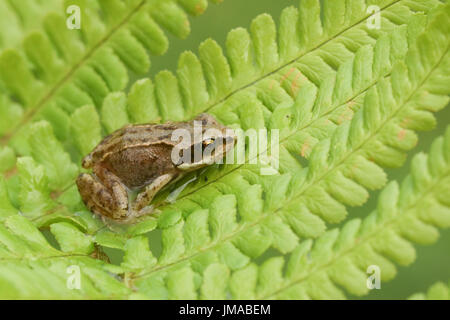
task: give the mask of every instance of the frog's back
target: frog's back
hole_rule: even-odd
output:
[[[177,128],[181,128],[179,124],[169,123],[164,124],[157,124],[129,125],[117,130],[106,137],[94,148],[92,152],[83,159],[83,168],[91,168],[95,163],[99,163],[104,161],[113,154],[128,148],[145,147],[164,141],[170,141],[172,132]]]
[[[102,161],[101,165],[116,175],[129,189],[140,188],[152,182],[157,177],[167,173],[176,174],[176,169],[172,162],[171,157],[172,146],[164,144],[155,144],[149,147],[137,145],[122,149],[117,152],[112,153]]]

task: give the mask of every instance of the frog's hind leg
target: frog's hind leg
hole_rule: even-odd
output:
[[[172,180],[174,176],[170,174],[165,174],[158,177],[141,192],[139,193],[132,206],[135,215],[140,216],[146,213],[144,209],[149,204],[156,194],[159,191]]]
[[[77,177],[76,183],[82,199],[87,208],[92,212],[103,215],[107,216],[111,216],[111,213],[106,210],[102,204],[110,201],[106,200],[98,201],[98,197],[95,196],[99,190],[103,190],[105,187],[91,175],[86,173],[82,173]],[[104,197],[108,193],[105,193]]]
[[[110,218],[116,220],[120,220],[126,218],[128,215],[128,196],[125,187],[121,184],[113,179],[109,179],[104,176],[104,180],[102,181],[96,177],[90,174],[83,173],[78,176],[77,185],[81,196],[86,206],[93,212]]]

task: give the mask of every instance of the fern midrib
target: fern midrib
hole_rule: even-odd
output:
[[[141,0],[141,2],[133,9],[130,12],[122,21],[110,29],[108,33],[93,46],[89,50],[78,62],[63,75],[61,79],[52,86],[46,95],[42,98],[33,106],[27,110],[19,123],[11,130],[2,137],[0,139],[0,146],[6,146],[16,133],[24,126],[33,119],[34,115],[38,113],[45,105],[64,84],[70,80],[74,73],[84,66],[88,59],[94,55],[106,42],[140,10],[147,0]]]
[[[37,257],[39,260],[54,259],[63,258],[82,257],[86,257],[91,258],[90,255],[86,254],[79,254],[73,253],[71,254],[67,254],[48,256],[34,256],[30,257],[22,256],[15,258],[11,257],[5,258],[0,258],[0,261],[32,261],[36,259]]]
[[[39,221],[41,219],[57,212],[60,210],[68,209],[63,204],[57,203],[51,203],[53,204],[52,208],[47,211],[44,215],[37,216],[32,218],[29,218],[30,221],[33,222]]]
[[[432,192],[431,191],[439,186],[442,181],[446,179],[450,176],[450,171],[448,168],[444,175],[438,177],[436,181],[412,203],[405,208],[400,208],[403,210],[394,217],[378,225],[376,229],[372,231],[359,241],[355,241],[355,245],[349,248],[334,256],[332,260],[325,264],[308,273],[305,277],[295,280],[287,285],[268,295],[256,299],[267,299],[280,293],[284,290],[301,282],[306,281],[315,274],[322,272],[335,263],[341,258],[356,251],[358,247],[360,247],[374,239],[381,234],[379,230],[385,230],[389,228],[393,227],[400,222],[402,217],[406,215],[409,210],[413,209]]]
[[[300,197],[310,188],[320,183],[325,178],[345,162],[349,158],[360,151],[361,147],[378,134],[382,128],[394,118],[405,106],[408,102],[426,82],[440,64],[445,56],[446,56],[449,49],[448,45],[446,50],[437,63],[430,70],[428,74],[424,79],[412,92],[399,108],[389,117],[385,121],[381,122],[379,127],[374,134],[372,134],[354,149],[340,161],[336,163],[334,168],[328,171],[303,189],[303,190],[285,201],[284,206],[279,207],[270,213],[263,214],[256,220],[254,222],[243,225],[228,236],[221,239],[221,241],[196,252],[195,254],[181,258],[169,264],[157,267],[135,277],[135,279],[151,274],[159,270],[164,269],[189,259],[208,250],[213,249],[218,245],[230,240],[238,235],[242,232],[247,230],[254,226],[258,225],[260,223],[266,218],[279,213],[285,206]]]

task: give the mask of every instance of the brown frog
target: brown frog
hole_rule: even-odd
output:
[[[212,115],[202,114],[192,121],[182,122],[170,122],[163,124],[156,124],[130,125],[116,131],[107,137],[88,155],[83,159],[82,166],[87,169],[92,168],[93,174],[81,173],[76,182],[82,198],[86,206],[93,212],[112,219],[116,221],[127,222],[145,214],[149,213],[148,206],[157,192],[170,183],[180,178],[187,173],[220,161],[234,146],[236,138],[232,130],[218,123]],[[134,200],[130,200],[131,192],[139,193]]]

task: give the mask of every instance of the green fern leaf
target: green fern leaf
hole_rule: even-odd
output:
[[[121,272],[120,268],[109,266],[103,262],[89,257],[84,249],[76,253],[66,253],[53,248],[47,241],[39,230],[27,219],[16,214],[6,218],[0,227],[0,285],[3,299],[34,298],[60,299],[65,298],[77,299],[84,298],[98,299],[113,298],[122,298],[128,296],[132,291],[112,275]],[[73,230],[73,226],[69,224],[64,225],[60,224],[58,226],[54,224],[51,231],[62,237],[63,249],[81,248],[83,244],[73,242],[76,237],[84,236],[78,231]],[[81,274],[79,291],[69,283],[71,268],[78,268]],[[72,237],[75,231],[76,236]]]
[[[71,1],[70,5],[76,5],[81,9],[82,23],[80,30],[69,30],[66,26],[66,9],[61,2],[52,1],[45,5],[40,1],[33,0],[26,4],[22,4],[2,1],[2,19],[5,15],[5,23],[12,22],[5,30],[12,31],[11,35],[19,39],[23,38],[23,46],[18,46],[13,40],[9,41],[9,34],[0,33],[0,88],[1,150],[7,145],[13,148],[16,154],[23,156],[30,156],[30,145],[29,141],[31,122],[44,118],[52,125],[56,137],[62,141],[70,140],[70,116],[77,108],[93,103],[99,109],[108,93],[125,89],[128,82],[128,70],[144,75],[150,67],[150,54],[163,55],[168,47],[168,40],[163,30],[185,39],[190,30],[187,12],[197,15],[203,12],[207,6],[206,0],[182,1],[113,0],[109,1]],[[9,170],[14,166],[10,164],[2,172]],[[19,19],[24,26],[16,26]]]
[[[294,299],[304,298],[323,299],[333,299],[345,297],[340,288],[344,288],[350,293],[356,295],[367,294],[369,290],[366,284],[368,276],[365,272],[370,265],[376,265],[381,269],[381,281],[391,280],[397,274],[393,262],[403,265],[410,265],[415,259],[415,250],[411,243],[430,244],[436,241],[439,234],[437,228],[450,228],[450,203],[442,195],[441,190],[450,190],[449,169],[450,171],[450,127],[448,127],[444,137],[439,137],[433,142],[428,155],[420,153],[413,158],[410,175],[406,177],[401,185],[394,181],[388,184],[380,194],[377,209],[365,218],[350,220],[339,230],[335,229],[328,231],[313,242],[307,241],[300,244],[291,254],[289,258],[273,257],[264,262],[260,268],[269,268],[270,271],[258,271],[259,276],[266,272],[271,275],[263,281],[271,290],[262,290],[256,286],[253,296],[260,298],[271,298]],[[288,266],[284,274],[284,265]]]
[[[136,81],[127,93],[128,73],[144,73],[150,66],[149,54],[164,54],[168,44],[162,28],[183,39],[190,32],[186,13],[197,15],[206,10],[207,0],[119,1],[76,1],[83,9],[85,27],[72,33],[58,26],[65,22],[62,14],[42,12],[42,27],[26,35],[20,48],[6,41],[0,56],[0,169],[7,179],[0,179],[0,259],[6,260],[0,276],[0,287],[11,293],[8,297],[131,298],[173,299],[346,298],[341,288],[354,295],[367,294],[366,266],[376,264],[382,269],[382,281],[393,279],[396,271],[393,261],[406,266],[416,258],[413,243],[433,243],[439,234],[437,228],[448,227],[448,175],[450,130],[433,144],[429,155],[419,154],[412,162],[411,173],[400,188],[395,182],[388,183],[384,168],[403,166],[407,154],[417,143],[416,131],[433,129],[436,122],[433,114],[448,105],[450,6],[436,0],[380,0],[381,28],[369,29],[365,1],[302,0],[298,8],[289,7],[282,11],[278,28],[269,14],[258,15],[248,30],[241,28],[230,31],[224,49],[211,38],[200,44],[198,56],[191,52],[181,54],[176,72],[162,71],[153,78]],[[107,225],[84,208],[74,183],[82,158],[107,134],[129,123],[187,120],[201,112],[210,112],[226,125],[239,129],[279,129],[279,142],[253,155],[247,147],[244,164],[212,166],[200,173],[194,173],[154,199],[155,213],[131,225]],[[368,201],[370,191],[383,188],[377,210],[365,218],[346,221],[348,207],[359,207]],[[75,264],[82,269],[82,291],[69,290],[66,284],[67,268]],[[272,146],[279,147],[279,168],[255,161],[266,151],[273,158]],[[123,259],[116,265],[103,261],[108,247],[123,252]],[[48,226],[56,241],[53,248],[39,231]],[[179,195],[170,192],[196,177]],[[43,281],[26,284],[38,272]],[[341,230],[327,228],[344,221]],[[262,169],[277,174],[264,176]]]
[[[433,284],[427,291],[426,293],[418,293],[414,294],[409,297],[410,300],[450,300],[450,291],[449,286],[441,282],[436,282],[438,283]]]

